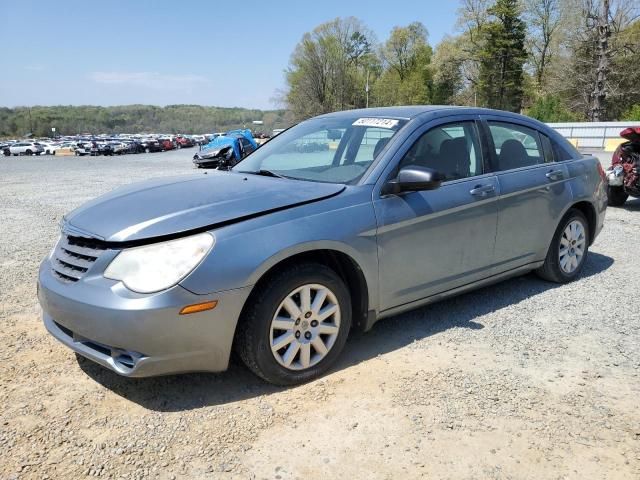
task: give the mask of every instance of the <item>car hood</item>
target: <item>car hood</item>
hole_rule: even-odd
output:
[[[109,242],[131,242],[135,243],[185,234],[194,231],[202,231],[246,219],[320,200],[339,194],[345,185],[307,182],[231,172],[212,171],[204,174],[156,179],[119,188],[87,203],[65,216],[63,223],[64,230],[71,234],[96,238]]]

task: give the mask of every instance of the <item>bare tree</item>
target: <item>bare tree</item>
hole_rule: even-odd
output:
[[[605,117],[605,103],[607,99],[607,77],[609,73],[610,58],[611,54],[609,44],[609,40],[611,36],[610,13],[610,0],[603,0],[602,7],[599,12],[589,12],[590,18],[596,22],[597,42],[596,54],[597,56],[596,79],[590,100],[589,119],[592,121],[599,121]]]
[[[524,10],[524,18],[528,25],[527,45],[530,55],[530,61],[533,67],[533,72],[539,91],[544,90],[548,65],[553,61],[557,51],[559,36],[561,29],[565,2],[561,0],[524,0],[523,4]]]

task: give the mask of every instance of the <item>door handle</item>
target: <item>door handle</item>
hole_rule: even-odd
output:
[[[551,181],[555,181],[560,180],[564,178],[564,174],[563,171],[559,170],[553,170],[551,171],[550,171],[545,175],[547,179]]]
[[[474,196],[481,197],[485,197],[495,192],[495,187],[492,185],[479,185],[470,190],[470,194]]]

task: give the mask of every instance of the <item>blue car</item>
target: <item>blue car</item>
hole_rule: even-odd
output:
[[[227,132],[223,135],[219,135],[213,138],[209,143],[204,146],[202,150],[194,155],[193,162],[197,168],[210,168],[227,169],[232,167],[258,148],[257,144],[249,129],[240,129]]]

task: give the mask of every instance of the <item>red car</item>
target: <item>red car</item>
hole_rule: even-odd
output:
[[[159,139],[160,143],[162,146],[163,151],[172,150],[176,148],[176,144],[170,139],[166,138],[164,139]]]
[[[607,169],[608,191],[608,203],[612,206],[622,206],[626,201],[629,196],[640,198],[640,127],[633,127],[623,130],[619,135],[628,141],[621,144],[613,154],[611,167]]]
[[[195,146],[193,140],[189,137],[181,136],[177,136],[175,140],[177,148],[187,148]]]

